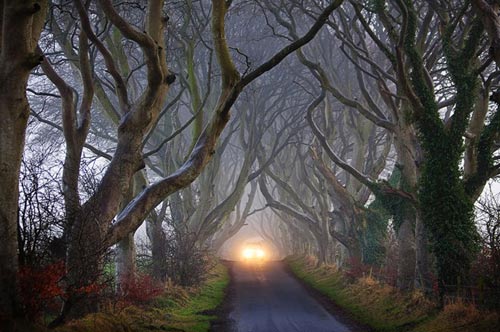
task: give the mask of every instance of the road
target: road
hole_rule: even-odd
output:
[[[260,265],[237,262],[231,265],[233,279],[232,284],[231,308],[229,314],[229,319],[232,323],[231,331],[238,332],[349,332],[354,331],[329,312],[296,280],[285,271],[284,263],[278,262],[267,262]]]

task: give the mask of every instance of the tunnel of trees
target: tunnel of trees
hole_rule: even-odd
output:
[[[120,293],[135,277],[147,275],[160,284],[171,280],[186,287],[201,282],[209,269],[212,255],[228,255],[230,239],[249,227],[273,248],[276,259],[295,254],[314,256],[318,265],[331,264],[345,270],[368,267],[403,291],[418,289],[433,297],[456,291],[457,285],[480,283],[489,289],[500,289],[500,232],[498,190],[500,134],[500,22],[498,1],[392,0],[254,0],[119,1],[103,0],[2,0],[0,6],[0,326],[9,331],[28,329],[41,304],[26,303],[25,285],[40,276],[48,283],[57,283],[57,307],[51,327],[98,309],[102,290]]]

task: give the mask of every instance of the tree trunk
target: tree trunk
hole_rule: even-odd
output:
[[[124,284],[126,284],[129,279],[134,277],[136,273],[136,250],[135,246],[134,237],[135,232],[131,232],[123,239],[117,244],[116,251],[116,276],[117,292],[120,293]]]
[[[17,245],[17,221],[18,199],[18,184],[20,164],[24,143],[24,133],[29,112],[29,107],[25,98],[20,101],[6,91],[7,84],[0,83],[0,113],[2,117],[0,124],[0,321],[14,319],[21,315],[21,308],[18,295],[17,272],[18,268]],[[15,329],[11,322],[1,330],[10,331]]]
[[[406,218],[399,227],[397,234],[399,250],[398,271],[398,278],[397,282],[398,288],[405,290],[409,290],[413,288],[415,277],[415,265],[416,259],[415,254],[415,238],[413,228],[413,224],[410,218]]]
[[[423,237],[416,237],[416,231],[419,230],[424,233],[424,226],[416,220],[416,212],[408,210],[409,206],[403,214],[400,221],[401,225],[397,231],[397,236],[399,249],[398,276],[397,284],[401,289],[406,290],[412,289],[415,284],[416,270],[429,268],[422,265],[427,263],[427,259],[421,261],[422,266],[417,267],[417,255],[421,255],[422,252],[417,253],[418,249],[422,250],[427,247],[427,243]],[[411,193],[415,193],[417,188],[420,175],[419,165],[423,162],[423,158],[416,134],[415,130],[410,122],[404,117],[400,117],[397,124],[395,146],[398,155],[397,164],[401,171],[401,176],[399,188]],[[407,103],[403,103],[401,110],[404,112],[410,112],[410,107]]]
[[[117,243],[116,250],[115,267],[116,265],[116,289],[119,294],[123,284],[127,282],[127,280],[134,277],[136,273],[136,250],[134,236],[136,231],[135,229],[130,232],[122,239]],[[129,190],[122,203],[121,210],[129,203],[140,189],[147,185],[146,175],[142,172],[137,172],[134,176]]]
[[[152,252],[152,275],[155,280],[161,282],[165,282],[167,278],[166,267],[166,236],[162,226],[162,220],[148,220],[147,225],[148,231],[148,235],[151,242]]]
[[[318,261],[317,265],[318,267],[325,264],[328,264],[330,260],[329,259],[329,238],[327,234],[326,235],[319,233],[320,234],[315,234],[315,236],[317,243],[318,251],[317,255]]]
[[[69,299],[63,309],[62,313],[71,308],[74,317],[80,317],[85,314],[96,311],[98,307],[96,301],[92,301],[92,294],[84,290],[95,285],[99,282],[99,277],[102,275],[104,254],[107,248],[103,247],[104,241],[103,234],[97,217],[90,215],[82,215],[82,213],[76,218],[70,233],[71,240],[68,244],[67,263],[67,275]]]
[[[43,60],[42,56],[34,53],[45,16],[47,1],[23,1],[7,0],[0,3],[0,113],[1,120],[0,125],[0,331],[19,331],[24,329],[23,314],[21,309],[17,276],[18,268],[17,235],[18,183],[20,166],[24,145],[25,135],[30,109],[26,96],[27,81],[31,70]]]
[[[416,255],[416,265],[415,284],[415,288],[419,289],[423,289],[425,293],[432,291],[432,280],[430,279],[429,262],[429,257],[428,238],[426,228],[418,214],[416,218],[415,233]]]

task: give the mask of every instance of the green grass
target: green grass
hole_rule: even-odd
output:
[[[210,322],[218,317],[211,313],[222,303],[224,296],[224,291],[229,281],[229,276],[225,266],[218,264],[214,269],[206,282],[197,289],[184,289],[173,285],[167,286],[165,294],[155,299],[153,303],[145,307],[129,306],[120,310],[114,307],[103,308],[102,312],[89,315],[82,319],[70,322],[61,328],[56,329],[56,332],[131,332],[162,331],[207,332],[210,327]]]
[[[342,274],[331,267],[325,266],[317,268],[313,265],[307,264],[303,258],[299,257],[289,257],[287,262],[294,274],[308,284],[322,293],[328,296],[331,300],[351,313],[356,320],[373,328],[377,331],[405,331],[405,326],[407,326],[417,319],[425,319],[427,313],[418,317],[404,315],[401,311],[403,310],[401,299],[392,297],[395,295],[393,290],[387,287],[373,283],[373,280],[367,279],[351,284],[342,276]]]
[[[209,330],[210,326],[210,321],[214,320],[216,316],[205,313],[215,309],[218,305],[222,303],[224,295],[224,291],[229,281],[229,277],[225,268],[220,264],[215,271],[213,276],[205,286],[201,288],[200,292],[196,295],[188,299],[187,303],[179,305],[175,305],[168,310],[171,318],[169,319],[171,327],[181,329],[192,332],[204,332]]]
[[[450,303],[443,310],[439,311],[436,305],[418,292],[404,294],[391,287],[379,283],[370,277],[362,278],[353,283],[348,282],[341,273],[331,266],[325,266],[317,268],[303,257],[289,257],[285,260],[295,275],[309,285],[326,295],[334,302],[348,311],[357,321],[372,327],[375,331],[386,332],[453,332],[457,331],[464,332],[487,332],[500,330],[498,313],[477,310],[473,305],[462,303]]]

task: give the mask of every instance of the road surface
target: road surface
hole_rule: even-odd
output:
[[[328,311],[315,299],[309,293],[302,285],[285,271],[284,263],[278,262],[267,262],[260,265],[240,262],[236,262],[231,265],[233,279],[232,283],[231,308],[229,314],[229,319],[232,325],[230,330],[236,332],[353,332],[354,330],[343,324]]]

